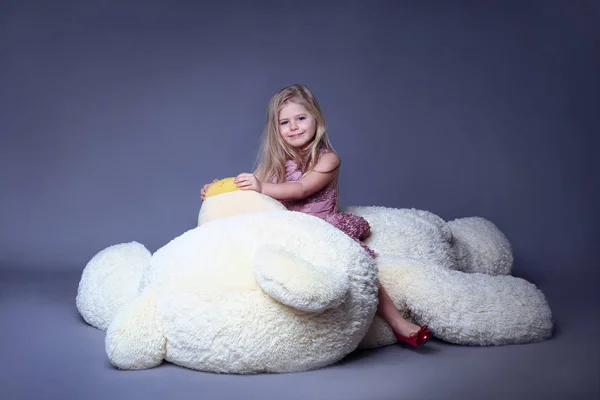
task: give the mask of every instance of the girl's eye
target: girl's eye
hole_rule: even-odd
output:
[[[283,121],[282,123],[281,121],[281,125],[283,125],[287,124],[287,121]]]
[[[303,120],[307,118],[305,117],[299,117],[299,120]]]

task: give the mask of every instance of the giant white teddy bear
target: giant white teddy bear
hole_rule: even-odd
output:
[[[352,207],[341,210],[363,216],[370,223],[372,234],[366,243],[379,255],[373,260],[355,240],[319,218],[286,210],[282,204],[264,195],[250,191],[228,191],[226,179],[214,185],[223,189],[205,200],[199,214],[199,226],[184,233],[152,254],[142,245],[135,242],[119,244],[102,250],[92,258],[83,271],[76,300],[77,309],[88,324],[106,331],[106,352],[111,363],[120,369],[142,369],[158,365],[164,360],[196,370],[230,373],[285,372],[314,369],[334,363],[359,347],[369,348],[396,343],[391,328],[375,314],[379,281],[384,286],[404,316],[420,324],[427,324],[438,339],[464,345],[497,345],[540,341],[550,338],[553,326],[550,309],[542,292],[529,282],[510,275],[513,260],[510,244],[493,223],[481,218],[465,218],[446,223],[439,217],[426,211],[377,207]]]

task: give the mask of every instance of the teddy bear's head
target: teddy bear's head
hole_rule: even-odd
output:
[[[150,261],[148,282],[141,294],[118,314],[108,328],[106,340],[107,353],[112,363],[120,368],[137,369],[156,365],[164,359],[183,366],[204,371],[238,373],[299,371],[325,366],[342,358],[356,348],[368,330],[377,306],[377,269],[373,260],[356,242],[326,222],[304,214],[288,211],[276,211],[241,215],[216,220],[184,233],[154,253]]]

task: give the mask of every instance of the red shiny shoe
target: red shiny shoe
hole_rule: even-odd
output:
[[[432,333],[428,327],[425,325],[420,328],[418,332],[413,333],[408,337],[400,335],[394,331],[394,335],[399,342],[403,342],[408,344],[415,348],[418,348],[422,346],[432,337]]]

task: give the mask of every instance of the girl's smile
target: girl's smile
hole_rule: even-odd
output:
[[[311,142],[315,136],[316,132],[316,123],[315,119],[307,110],[303,105],[291,101],[287,101],[281,109],[279,113],[279,134],[287,143],[295,148],[300,148],[305,146]]]

